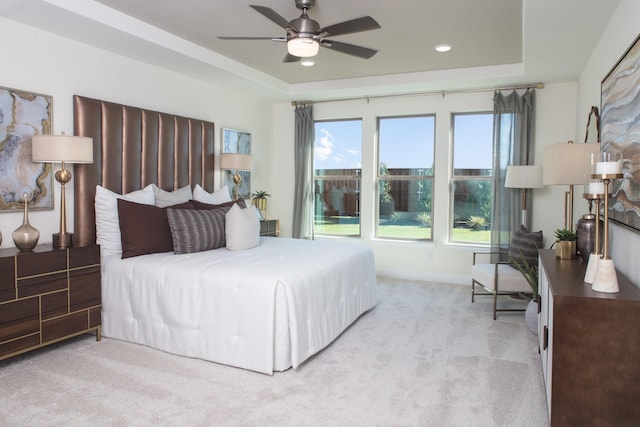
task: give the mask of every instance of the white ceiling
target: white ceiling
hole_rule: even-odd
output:
[[[237,41],[218,40],[217,36],[284,36],[284,30],[248,5],[255,4],[270,7],[289,21],[301,15],[292,0],[2,0],[0,15],[130,57],[209,81],[215,81],[234,88],[283,99],[316,99],[505,85],[576,80],[589,55],[620,0],[319,0],[308,15],[324,26],[368,15],[374,18],[383,28],[377,30],[335,37],[339,41],[379,49],[378,54],[366,60],[322,48],[313,67],[304,67],[297,63],[283,63],[287,45],[269,40]],[[447,54],[435,53],[433,45],[449,42],[454,48]]]

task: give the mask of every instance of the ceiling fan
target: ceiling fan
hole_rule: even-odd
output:
[[[316,56],[320,46],[342,53],[366,59],[370,58],[378,52],[377,50],[346,43],[326,39],[325,37],[342,35],[372,30],[382,28],[375,20],[369,16],[354,19],[321,28],[317,21],[310,18],[307,13],[315,4],[315,0],[295,0],[296,7],[302,10],[301,16],[289,22],[270,7],[251,5],[249,6],[287,31],[285,37],[217,37],[223,40],[269,40],[287,43],[288,52],[282,62],[296,62],[302,58]]]

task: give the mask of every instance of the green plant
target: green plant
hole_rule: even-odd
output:
[[[556,241],[576,241],[577,239],[577,233],[571,230],[564,228],[562,229],[556,229],[555,232]]]
[[[432,222],[431,214],[428,212],[420,212],[420,213],[416,215],[416,220],[421,226],[426,227],[430,227]]]
[[[482,229],[487,226],[487,222],[486,218],[479,216],[471,216],[467,221],[467,225],[472,229],[477,230]]]
[[[538,269],[537,265],[530,265],[522,254],[520,252],[518,257],[509,256],[509,262],[522,274],[532,290],[532,298],[536,303],[538,299]]]
[[[265,191],[261,190],[254,191],[256,192],[251,193],[251,198],[254,199],[264,199],[268,197],[271,197],[271,195]]]

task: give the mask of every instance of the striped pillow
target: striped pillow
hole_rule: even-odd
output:
[[[523,259],[529,266],[534,267],[538,265],[538,249],[543,248],[543,236],[542,231],[530,232],[522,225],[515,232],[512,237],[508,252],[509,259],[513,259],[519,264],[524,265]]]
[[[173,241],[173,248],[176,254],[183,254],[196,252],[219,248],[226,246],[225,233],[225,215],[228,210],[224,208],[208,210],[174,209],[168,208],[166,211]]]

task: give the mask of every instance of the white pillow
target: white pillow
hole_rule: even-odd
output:
[[[252,248],[259,245],[260,238],[260,223],[257,214],[257,210],[255,206],[251,205],[244,209],[240,208],[238,204],[234,204],[225,215],[225,229],[226,247],[230,250],[243,250]]]
[[[188,185],[176,190],[171,192],[161,189],[154,184],[151,184],[152,186],[155,198],[155,206],[163,208],[169,206],[178,204],[186,202],[193,198],[192,193],[191,187]]]
[[[143,189],[132,192],[122,195],[115,193],[97,184],[96,189],[95,203],[96,223],[96,242],[101,248],[102,255],[120,255],[122,251],[117,202],[118,198],[142,204],[153,205],[155,200],[152,185],[149,185]]]
[[[217,190],[212,193],[209,193],[205,190],[197,183],[193,191],[193,199],[199,202],[211,204],[220,204],[232,201],[230,194],[226,185]]]

